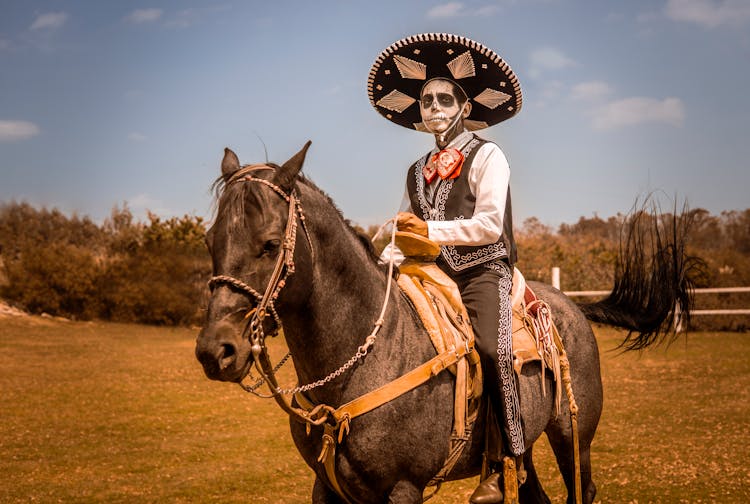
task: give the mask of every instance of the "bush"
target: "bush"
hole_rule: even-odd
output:
[[[116,321],[156,324],[189,324],[200,322],[206,298],[206,282],[210,273],[210,263],[204,243],[205,227],[201,218],[188,216],[163,220],[151,214],[147,225],[135,221],[127,207],[113,209],[111,217],[100,227],[87,218],[67,217],[56,210],[38,210],[25,203],[12,203],[0,207],[0,251],[3,256],[3,281],[0,285],[0,296],[33,313],[45,313],[77,319],[101,318]]]
[[[44,313],[78,319],[91,319],[98,315],[100,306],[96,285],[99,268],[93,255],[90,251],[78,246],[64,243],[54,243],[33,249],[30,253],[22,252],[7,268],[7,284],[3,289],[4,296],[33,313]]]

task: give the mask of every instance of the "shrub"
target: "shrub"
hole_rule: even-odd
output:
[[[157,324],[187,324],[199,322],[206,297],[206,282],[211,269],[204,243],[205,227],[201,218],[188,216],[163,221],[151,213],[148,225],[135,221],[127,207],[116,208],[102,226],[98,226],[87,218],[67,217],[57,210],[38,210],[25,203],[12,203],[0,207],[0,250],[3,256],[3,281],[0,285],[0,296],[33,313],[46,313],[78,319],[102,318],[117,321]]]

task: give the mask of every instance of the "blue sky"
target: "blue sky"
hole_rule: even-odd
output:
[[[502,147],[510,161],[515,223],[534,215],[549,226],[595,215],[606,217],[628,211],[637,196],[656,190],[712,212],[750,208],[750,120],[750,0],[668,0],[634,1],[594,0],[334,1],[322,2],[260,1],[149,1],[137,2],[0,0],[0,201],[24,201],[102,220],[123,201],[141,218],[147,209],[161,215],[211,215],[210,184],[217,175],[224,146],[230,146],[245,163],[264,161],[267,148],[269,161],[283,162],[311,138],[305,173],[332,197],[347,217],[364,226],[381,222],[395,213],[403,192],[404,173],[409,164],[431,146],[432,138],[388,123],[372,109],[366,94],[366,80],[372,62],[385,47],[406,36],[423,32],[451,32],[473,38],[498,52],[518,74],[524,95],[524,107],[516,117],[482,133]]]

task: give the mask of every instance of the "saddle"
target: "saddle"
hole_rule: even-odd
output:
[[[433,262],[440,250],[437,244],[417,234],[398,231],[396,235],[396,244],[406,257],[399,269],[398,285],[414,306],[438,354],[454,348],[466,347],[466,359],[461,359],[448,369],[456,376],[453,428],[450,443],[450,455],[444,466],[428,485],[437,485],[450,473],[466,443],[478,413],[482,392],[482,373],[478,355],[474,348],[474,335],[456,283]],[[524,365],[536,361],[540,362],[543,391],[546,395],[545,374],[550,369],[554,382],[560,382],[560,356],[562,347],[553,322],[549,306],[532,291],[519,270],[514,269],[511,295],[512,313],[512,346],[514,370],[519,376]],[[488,457],[501,461],[502,441],[499,432],[488,431]],[[555,386],[555,405],[559,413],[562,386]],[[495,426],[495,421],[487,424]]]
[[[464,340],[471,349],[474,345],[474,337],[468,316],[462,302],[459,290],[454,281],[433,262],[440,250],[438,245],[421,235],[399,231],[396,235],[396,244],[407,258],[400,266],[398,284],[413,304],[423,323],[437,352],[440,353]],[[551,370],[553,379],[556,383],[560,375],[560,354],[562,349],[549,305],[538,297],[527,284],[521,272],[514,268],[511,293],[512,317],[512,346],[514,370],[519,376],[524,365],[534,361],[540,361],[543,381],[547,370]],[[481,383],[477,386],[473,381],[477,376],[481,378],[481,370],[472,372],[472,386],[467,392],[467,398],[471,399],[481,394]],[[559,407],[560,390],[558,386],[557,403]]]
[[[481,368],[479,356],[474,349],[474,336],[468,314],[463,304],[456,284],[434,263],[423,262],[412,259],[408,259],[401,264],[397,283],[410,300],[421,320],[438,354],[453,349],[467,349],[466,359],[462,359],[448,368],[450,372],[456,376],[456,387],[454,407],[454,432],[459,437],[463,437],[467,426],[473,424],[477,414],[483,389]]]

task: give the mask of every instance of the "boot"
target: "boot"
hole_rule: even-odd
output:
[[[500,487],[500,472],[494,472],[479,484],[470,497],[470,504],[494,504],[503,502],[503,493]]]

